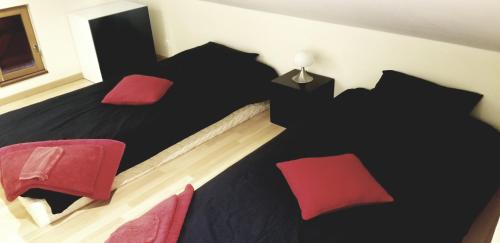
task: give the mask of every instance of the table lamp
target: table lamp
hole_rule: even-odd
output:
[[[300,73],[291,78],[291,79],[297,83],[308,83],[312,81],[313,77],[306,72],[305,67],[311,66],[313,64],[314,60],[313,56],[309,53],[305,51],[299,51],[295,56],[294,60],[296,64],[300,69]]]

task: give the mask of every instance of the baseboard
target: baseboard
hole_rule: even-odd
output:
[[[163,60],[167,58],[166,56],[158,54],[156,54],[156,61],[158,62]]]
[[[79,73],[72,75],[46,84],[35,87],[31,89],[14,94],[0,99],[0,106],[3,105],[34,95],[60,86],[83,79],[83,77],[82,73]]]

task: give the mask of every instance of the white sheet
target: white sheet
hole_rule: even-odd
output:
[[[219,121],[173,145],[147,160],[117,175],[113,184],[113,189],[116,189],[145,174],[165,163],[174,159],[218,135],[268,109],[269,109],[268,101],[259,103],[248,105],[236,111]],[[58,214],[52,214],[48,203],[43,199],[35,199],[24,197],[18,197],[22,204],[38,226],[42,227],[70,214],[92,202],[92,199],[83,197],[73,203],[65,210]]]

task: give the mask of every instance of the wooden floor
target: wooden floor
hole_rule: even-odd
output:
[[[265,112],[238,126],[164,165],[141,178],[117,190],[109,203],[94,203],[75,213],[44,228],[37,227],[21,205],[16,201],[7,204],[3,192],[0,187],[0,243],[9,242],[42,242],[47,243],[72,242],[103,242],[111,232],[123,223],[142,214],[159,202],[173,194],[181,191],[186,183],[191,183],[196,189],[245,156],[283,131],[284,129],[269,122],[269,112]],[[483,243],[490,242],[500,213],[500,189],[495,198],[475,223],[462,243]],[[16,101],[0,107],[0,114],[87,86],[92,84],[84,79],[20,100]]]
[[[21,205],[16,201],[7,204],[3,192],[0,188],[0,242],[58,242],[103,242],[111,232],[125,222],[139,216],[164,199],[181,191],[186,184],[191,183],[196,189],[251,152],[282,132],[283,128],[269,122],[269,112],[264,112],[251,119],[164,165],[141,178],[117,190],[109,203],[94,203],[75,213],[44,228],[37,227]],[[10,104],[0,108],[0,114],[24,106],[89,85],[88,81],[82,80],[51,91],[45,92]]]
[[[32,96],[9,103],[4,105],[0,105],[0,114],[1,114],[33,104],[50,98],[82,88],[92,84],[89,80],[81,79],[83,80],[76,81],[56,88],[43,92],[37,94]]]

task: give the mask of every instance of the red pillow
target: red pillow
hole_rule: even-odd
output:
[[[139,75],[135,74],[124,77],[102,100],[102,104],[127,105],[144,105],[153,104],[160,100],[163,96],[174,83],[169,80],[151,76]]]
[[[301,209],[302,219],[308,220],[322,214],[347,207],[366,204],[392,202],[393,198],[388,194],[370,174],[357,157],[352,154],[345,154],[343,155],[313,158],[304,158],[285,162],[277,163],[277,166],[282,172],[298,202]]]

